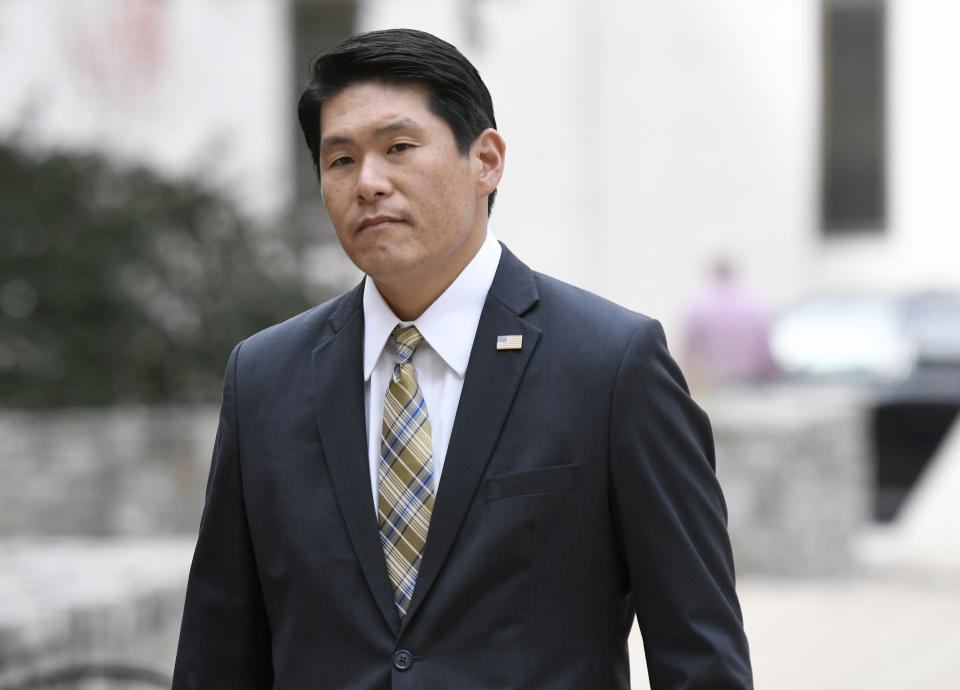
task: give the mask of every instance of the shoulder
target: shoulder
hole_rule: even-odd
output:
[[[656,319],[631,310],[588,291],[531,269],[504,245],[497,273],[490,291],[490,297],[538,329],[542,335],[538,348],[543,348],[548,356],[558,361],[575,362],[596,371],[616,370],[625,357],[659,357],[667,351],[662,327]]]
[[[678,405],[682,408],[687,404],[688,390],[684,377],[668,349],[664,332],[659,321],[644,314],[633,311],[588,291],[539,273],[533,273],[539,296],[537,303],[523,316],[542,331],[537,350],[552,366],[561,368],[564,376],[572,377],[580,391],[601,391],[614,404],[611,414],[631,416],[667,398],[680,401]]]
[[[253,334],[240,343],[235,351],[240,364],[268,361],[280,361],[306,353],[310,353],[352,318],[359,316],[362,311],[362,284],[353,289],[297,315]]]
[[[512,311],[542,328],[586,337],[595,340],[620,342],[631,338],[638,331],[662,332],[657,321],[643,314],[633,311],[588,291],[531,269],[502,244],[501,260],[491,291],[491,296]]]
[[[531,318],[540,322],[542,328],[561,334],[571,346],[579,346],[587,351],[601,351],[605,358],[621,355],[628,349],[638,349],[642,351],[656,350],[664,340],[663,330],[658,320],[647,315],[630,310],[610,300],[546,275],[534,272],[540,300],[531,313]]]
[[[548,309],[561,309],[590,322],[602,322],[612,325],[623,324],[631,328],[654,324],[655,320],[647,315],[630,310],[608,299],[586,290],[541,273],[533,272],[543,306]]]

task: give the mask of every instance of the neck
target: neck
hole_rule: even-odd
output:
[[[380,293],[393,312],[401,321],[412,322],[421,316],[449,285],[443,287],[439,292],[406,290],[401,293],[394,291],[388,286],[382,283],[374,281]]]
[[[449,288],[478,252],[486,237],[485,231],[464,244],[455,255],[441,257],[439,267],[427,267],[413,275],[396,277],[385,280],[374,280],[376,287],[395,315],[403,321],[410,322],[418,318]]]

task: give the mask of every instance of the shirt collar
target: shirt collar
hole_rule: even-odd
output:
[[[476,330],[482,310],[500,260],[501,247],[489,230],[484,242],[473,258],[448,288],[436,299],[420,317],[413,322],[429,345],[460,378],[465,375]],[[380,294],[373,281],[366,276],[363,295],[364,325],[364,379],[369,381],[375,365],[395,326],[401,322]]]

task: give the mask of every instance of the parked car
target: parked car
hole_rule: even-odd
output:
[[[773,358],[785,375],[797,381],[846,383],[864,387],[871,392],[870,426],[875,470],[874,518],[884,521],[891,520],[960,412],[960,291],[925,291],[894,295],[824,295],[808,298],[785,310],[771,325],[770,345]]]

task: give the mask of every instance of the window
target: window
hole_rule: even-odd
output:
[[[825,235],[832,236],[856,232],[882,232],[886,224],[885,67],[885,0],[825,0],[823,7],[823,83],[821,201],[822,226]]]
[[[309,64],[313,56],[355,32],[356,3],[352,0],[297,0],[292,4],[291,17],[294,46],[292,50],[294,83],[294,99],[290,109],[292,118],[296,120],[296,102],[309,79]],[[298,123],[294,127],[294,145],[296,153],[296,197],[299,202],[319,203],[320,191],[316,175]]]

